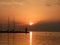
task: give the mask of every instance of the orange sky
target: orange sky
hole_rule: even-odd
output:
[[[46,1],[42,0],[38,1],[39,0],[15,0],[17,1],[13,0],[8,1],[6,0],[1,1],[3,0],[1,0],[0,3],[0,17],[3,17],[3,19],[8,19],[5,17],[10,16],[10,18],[14,16],[16,17],[16,21],[26,23],[24,24],[31,22],[38,23],[40,21],[45,21],[58,20],[60,21],[60,6],[58,1],[56,0],[51,0],[47,1],[47,0]]]

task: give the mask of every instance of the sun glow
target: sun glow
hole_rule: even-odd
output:
[[[33,22],[30,22],[29,25],[33,25]]]
[[[32,45],[32,32],[30,32],[30,45]]]

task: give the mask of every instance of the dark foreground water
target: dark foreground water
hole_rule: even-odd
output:
[[[31,45],[60,45],[60,32],[32,32],[32,36],[31,34],[32,38],[32,40],[31,40],[30,39],[30,33],[26,34],[17,33],[13,34],[14,33],[9,34],[5,33],[4,35],[4,33],[0,33],[0,45],[30,45],[30,40],[31,41],[33,42],[32,43]]]

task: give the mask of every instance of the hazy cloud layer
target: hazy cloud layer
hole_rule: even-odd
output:
[[[26,3],[34,5],[39,5],[37,6],[42,5],[47,5],[45,6],[54,5],[60,5],[60,0],[0,0],[0,3],[3,4],[7,4],[14,3],[15,4]]]

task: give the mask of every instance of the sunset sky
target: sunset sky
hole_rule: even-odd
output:
[[[13,18],[11,17],[15,16],[17,22],[21,22],[25,24],[29,23],[30,22],[37,23],[41,21],[46,21],[44,22],[49,21],[60,21],[60,0],[0,0],[0,18],[5,19],[3,20],[7,19],[8,15],[12,20]]]
[[[3,45],[60,45],[60,0],[0,0],[0,44]],[[1,33],[3,32],[9,32],[7,33]],[[11,31],[11,35],[10,33]],[[20,33],[21,31],[21,35]]]

